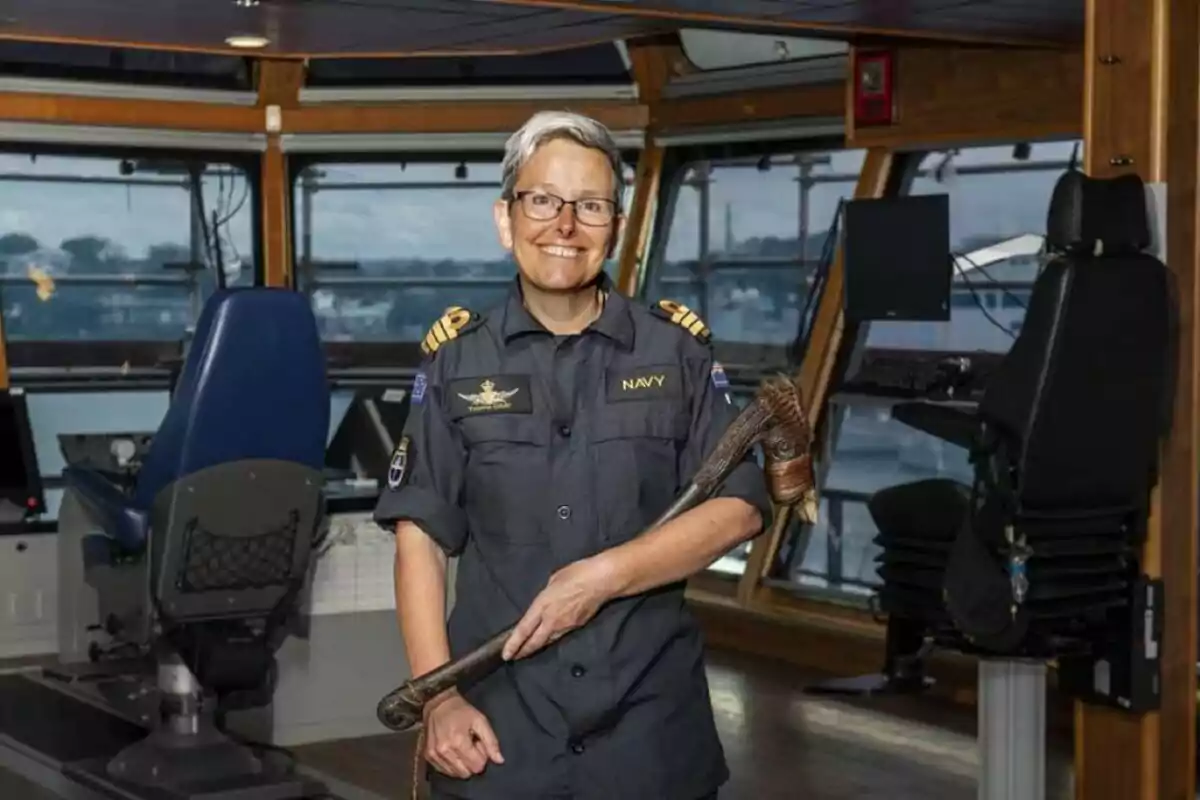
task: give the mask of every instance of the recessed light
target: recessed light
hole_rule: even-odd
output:
[[[265,47],[269,44],[269,40],[265,37],[257,35],[247,34],[239,34],[227,37],[225,41],[228,46],[243,49],[256,49]]]

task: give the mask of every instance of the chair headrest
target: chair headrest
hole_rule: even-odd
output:
[[[1097,255],[1127,254],[1145,251],[1152,243],[1144,184],[1137,175],[1128,174],[1106,179],[1090,177],[1076,170],[1070,170],[1060,177],[1053,191],[1047,218],[1047,248],[1052,252],[1066,253],[1070,252]]]
[[[138,479],[137,498],[142,507],[149,508],[160,490],[182,478],[213,466],[248,460],[290,461],[319,471],[323,468],[329,428],[329,387],[318,326],[308,297],[291,289],[258,287],[218,290],[208,299],[197,322],[195,336],[167,411],[144,460]]]

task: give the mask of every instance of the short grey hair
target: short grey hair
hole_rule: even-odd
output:
[[[517,177],[521,169],[542,145],[554,139],[570,139],[583,146],[599,150],[607,157],[614,174],[615,196],[618,212],[623,209],[624,181],[620,151],[607,127],[590,117],[568,111],[542,111],[535,114],[507,139],[502,165],[502,183],[501,198],[509,201],[513,199]]]

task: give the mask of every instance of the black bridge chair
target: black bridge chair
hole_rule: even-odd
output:
[[[941,636],[957,649],[996,656],[1041,659],[1100,649],[1124,628],[1126,647],[1142,581],[1137,545],[1143,539],[1161,440],[1168,429],[1174,377],[1174,299],[1167,267],[1147,251],[1151,244],[1144,185],[1134,175],[1100,181],[1071,170],[1056,183],[1048,216],[1047,248],[1051,258],[1036,280],[1020,334],[988,384],[976,413],[921,402],[897,405],[892,415],[900,421],[968,449],[975,471],[971,486],[934,478],[882,489],[868,504],[879,531],[880,604],[885,613],[925,624],[935,641]]]
[[[68,491],[82,509],[92,529],[81,537],[84,582],[95,590],[99,626],[111,637],[111,644],[92,646],[91,660],[101,661],[110,655],[144,659],[154,667],[161,706],[161,723],[141,742],[120,753],[106,768],[112,778],[174,791],[181,797],[192,783],[242,785],[266,780],[261,760],[221,731],[224,711],[268,706],[274,690],[277,649],[285,640],[313,559],[314,545],[324,515],[323,466],[329,427],[330,394],[317,325],[306,296],[289,290],[258,288],[218,291],[204,307],[168,409],[139,470],[132,491],[126,492],[95,470],[71,465],[64,471]],[[270,798],[304,796],[298,787],[294,794],[272,792]]]

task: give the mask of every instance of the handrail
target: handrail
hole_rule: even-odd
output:
[[[69,286],[73,285],[115,287],[158,286],[168,286],[190,289],[195,279],[187,274],[123,273],[90,274],[86,273],[51,274],[49,277],[56,286]],[[26,274],[9,272],[0,274],[0,285],[18,285],[27,284],[32,288],[37,287],[37,282]]]

